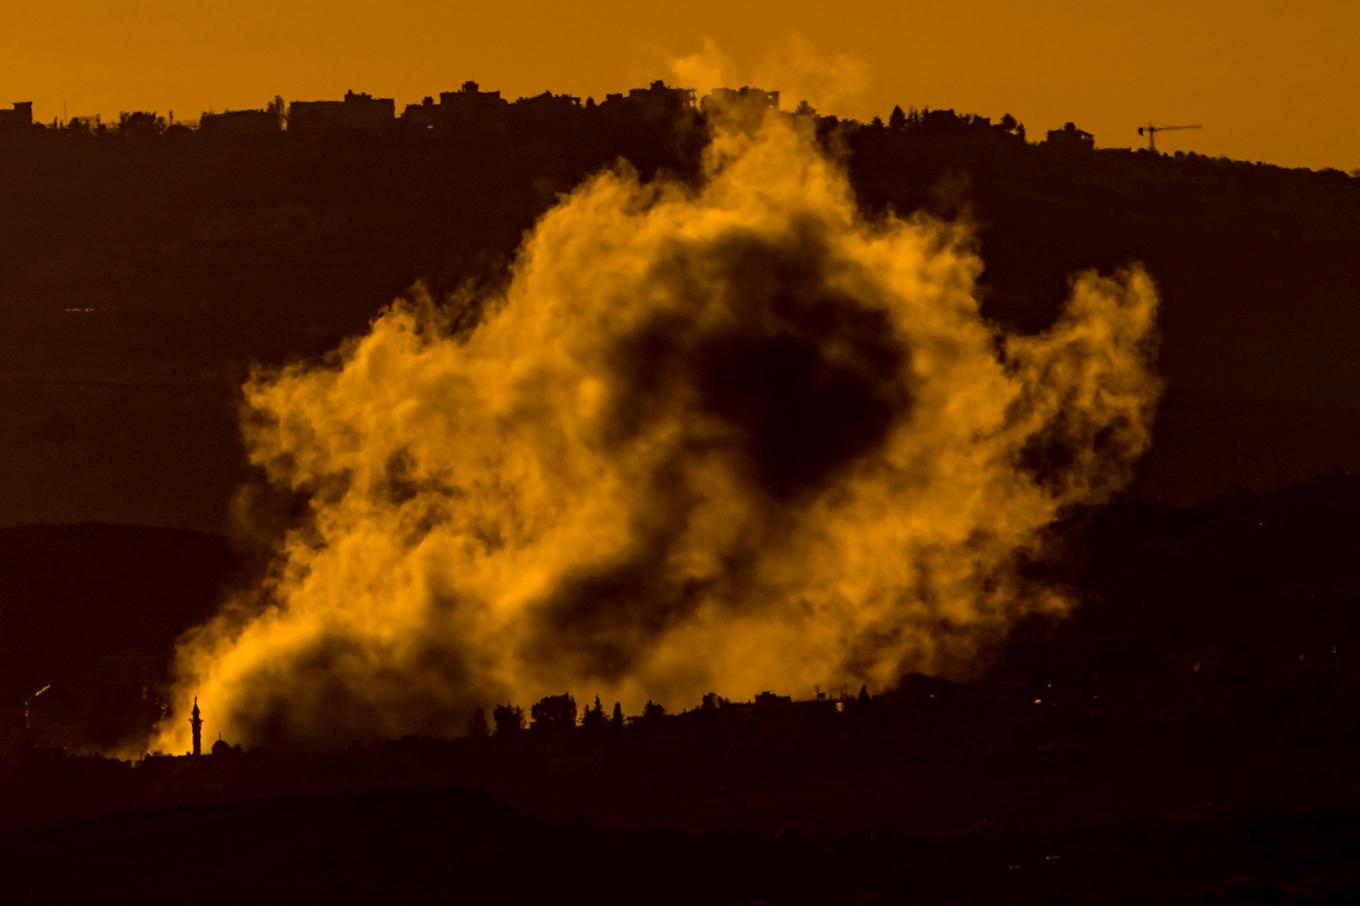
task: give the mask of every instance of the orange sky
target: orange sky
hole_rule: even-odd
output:
[[[946,107],[998,117],[1009,110],[1026,124],[1033,138],[1069,119],[1092,132],[1102,147],[1135,144],[1138,122],[1202,122],[1204,131],[1167,134],[1159,145],[1296,166],[1360,168],[1360,55],[1352,51],[1360,26],[1360,4],[1352,0],[1294,0],[1290,3],[1147,0],[1116,10],[1091,0],[830,2],[745,3],[735,0],[664,3],[394,0],[384,3],[337,0],[13,0],[0,12],[0,104],[31,99],[40,120],[61,116],[149,109],[194,119],[201,110],[261,106],[277,92],[292,100],[337,97],[350,87],[411,102],[472,77],[512,98],[545,90],[595,96],[665,77],[680,73],[783,89],[789,106],[806,96],[821,110],[860,118],[886,114],[892,105]]]

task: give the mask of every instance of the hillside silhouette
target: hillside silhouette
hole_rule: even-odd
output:
[[[82,697],[77,737],[94,744],[111,745],[160,715],[160,692],[176,637],[214,611],[242,565],[242,557],[220,537],[179,530],[87,524],[30,526],[0,529],[0,737],[21,725],[24,703],[40,688],[56,683],[56,694],[78,694]]]
[[[148,114],[128,114],[117,124],[0,130],[0,241],[8,251],[0,275],[0,350],[11,415],[1,430],[0,524],[97,520],[224,530],[233,495],[246,477],[237,432],[237,391],[251,364],[317,357],[359,332],[385,303],[421,280],[439,295],[470,285],[499,285],[524,232],[557,200],[591,174],[622,160],[648,178],[661,172],[693,179],[709,125],[702,103],[658,84],[597,103],[548,94],[511,103],[471,83],[399,116],[364,94],[312,109],[281,131],[278,107],[189,129]],[[1351,252],[1360,238],[1360,181],[1337,171],[1310,172],[1180,154],[1098,150],[1063,136],[1032,144],[1021,124],[941,111],[910,111],[867,125],[805,112],[830,150],[844,156],[865,213],[925,211],[976,225],[986,315],[1008,326],[1034,331],[1053,319],[1073,272],[1143,261],[1163,294],[1160,370],[1167,383],[1152,450],[1138,468],[1133,494],[1183,503],[1230,490],[1281,487],[1354,464],[1360,456],[1360,397],[1355,372],[1360,266]]]

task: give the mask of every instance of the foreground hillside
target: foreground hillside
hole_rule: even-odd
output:
[[[1353,809],[1205,814],[1011,835],[984,828],[965,834],[928,837],[888,831],[757,836],[742,834],[690,835],[658,829],[604,829],[531,820],[475,793],[450,790],[265,800],[117,816],[36,833],[0,836],[0,870],[18,901],[64,903],[95,896],[104,901],[161,903],[182,900],[188,890],[196,902],[300,902],[369,900],[387,902],[804,904],[1112,903],[1348,903],[1360,896],[1360,818]]]

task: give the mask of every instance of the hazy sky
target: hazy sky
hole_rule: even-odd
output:
[[[0,103],[32,99],[38,119],[149,108],[192,119],[202,110],[261,106],[276,93],[291,99],[335,98],[351,87],[410,103],[473,78],[511,98],[546,90],[598,97],[657,78],[756,83],[785,91],[786,108],[805,96],[822,111],[861,118],[887,114],[892,105],[945,107],[997,117],[1011,111],[1037,136],[1069,119],[1092,132],[1102,147],[1137,143],[1140,122],[1201,123],[1203,131],[1166,134],[1160,146],[1298,166],[1360,168],[1360,55],[1353,51],[1360,24],[1360,1],[1298,0],[1287,2],[1161,0],[1115,5],[1085,0],[874,2],[802,0],[773,4],[704,0],[664,3],[414,0],[379,2],[297,0],[15,0],[0,12]]]

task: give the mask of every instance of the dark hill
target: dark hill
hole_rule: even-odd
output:
[[[1159,498],[1186,501],[1240,487],[1261,490],[1289,485],[1332,470],[1360,466],[1360,265],[1349,251],[1360,238],[1360,180],[1335,171],[1313,173],[1190,155],[1157,156],[1141,151],[1068,151],[976,138],[977,129],[923,130],[927,134],[866,129],[855,136],[851,170],[857,188],[867,202],[907,211],[923,207],[962,211],[979,226],[988,313],[1009,326],[1037,330],[1053,318],[1070,274],[1089,268],[1109,270],[1140,260],[1156,280],[1162,295],[1160,369],[1167,385],[1151,450],[1140,466],[1135,490]]]
[[[46,130],[0,138],[0,361],[7,416],[0,427],[0,524],[96,520],[222,529],[229,499],[243,472],[236,432],[235,392],[250,363],[316,355],[361,329],[379,308],[419,278],[439,287],[500,280],[524,230],[566,190],[621,157],[643,173],[695,171],[703,121],[655,122],[539,100],[510,106],[502,117],[418,139],[402,134],[304,139],[287,133],[226,141],[176,128],[161,135],[76,135]],[[1036,329],[1051,319],[1072,271],[1144,260],[1163,291],[1161,368],[1168,385],[1151,452],[1141,464],[1134,492],[1154,499],[1191,500],[1238,487],[1269,490],[1360,462],[1360,199],[1360,180],[1335,171],[1316,173],[1214,159],[1026,144],[1016,129],[938,111],[895,129],[819,120],[829,146],[845,150],[853,182],[867,211],[928,209],[978,224],[987,314],[1008,325]]]
[[[1269,494],[1229,494],[1188,509],[1131,502],[1086,514],[1055,530],[1069,559],[1045,565],[1062,581],[1070,582],[1080,606],[1066,619],[1032,618],[1014,626],[990,679],[1044,689],[1051,683],[1066,696],[1100,692],[1103,697],[1142,702],[1151,710],[1178,706],[1197,696],[1246,713],[1295,707],[1306,699],[1336,695],[1340,686],[1355,682],[1355,655],[1360,649],[1360,583],[1352,566],[1360,557],[1360,476],[1335,475]]]
[[[239,569],[240,560],[222,537],[189,531],[95,524],[30,526],[0,529],[0,701],[8,710],[46,683],[62,683],[110,658],[118,664],[149,658],[153,674],[163,668],[178,634],[208,616]]]

